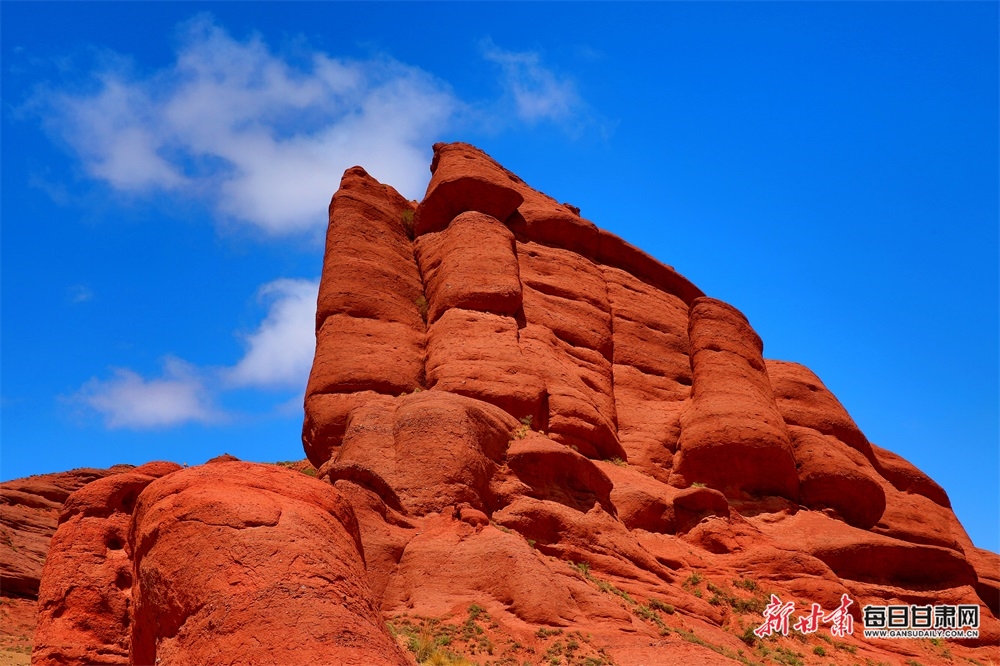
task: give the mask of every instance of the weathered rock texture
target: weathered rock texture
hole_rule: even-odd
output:
[[[682,276],[527,185],[471,145],[436,145],[427,197],[415,207],[358,169],[348,170],[331,206],[326,261],[319,297],[316,362],[307,393],[303,441],[311,462],[358,506],[363,543],[377,545],[367,564],[385,615],[460,615],[471,602],[483,607],[516,633],[532,623],[599,633],[615,663],[664,663],[669,640],[625,647],[620,630],[658,636],[656,621],[638,622],[629,602],[616,603],[565,563],[582,562],[639,600],[667,599],[690,620],[733,629],[752,621],[700,600],[683,582],[696,567],[728,590],[734,575],[753,576],[796,600],[833,604],[847,591],[858,609],[866,603],[958,599],[984,605],[983,645],[997,637],[995,566],[984,563],[953,515],[943,490],[903,460],[871,445],[840,403],[811,371],[794,363],[764,360],[762,341],[738,309],[705,296]],[[372,280],[339,265],[355,252],[380,265]],[[717,643],[735,651],[749,647],[730,637]],[[517,549],[508,539],[519,535],[534,549]],[[508,563],[501,577],[492,569],[498,560]]]
[[[3,596],[37,599],[43,564],[64,503],[72,493],[95,480],[119,473],[130,468],[126,465],[110,469],[81,469],[53,474],[41,475],[0,483],[0,586]]]
[[[131,519],[138,497],[146,487],[158,477],[175,471],[181,467],[174,463],[149,463],[133,470],[92,482],[68,498],[59,516],[60,526],[55,535],[46,562],[39,594],[39,614],[34,647],[34,661],[49,663],[128,664],[129,660],[128,628],[132,619],[131,600],[132,596],[134,551],[128,542]]]
[[[872,445],[820,379],[801,365],[764,359],[762,341],[738,309],[705,296],[681,275],[581,217],[578,209],[540,194],[471,145],[438,144],[426,198],[412,203],[356,167],[348,170],[332,201],[316,320],[317,349],[305,397],[304,448],[310,462],[297,471],[225,460],[187,470],[138,470],[96,481],[68,499],[42,581],[34,663],[303,663],[370,664],[447,663],[449,651],[481,664],[529,664],[946,663],[958,658],[1000,661],[1000,557],[972,546],[939,486],[898,456]],[[980,638],[966,641],[865,640],[859,631],[862,606],[887,603],[980,605]],[[751,635],[771,594],[797,603],[800,616],[815,602],[830,613],[849,594],[855,635],[832,639],[828,632],[759,642]]]
[[[327,485],[287,469],[239,462],[223,462],[178,472],[153,483],[139,498],[129,538],[136,580],[133,588],[134,612],[131,624],[131,656],[133,663],[206,664],[255,664],[334,663],[352,665],[406,663],[400,649],[389,636],[371,596],[365,573],[358,526],[351,506]],[[190,544],[206,544],[205,548],[190,549]]]
[[[117,465],[109,469],[82,468],[66,472],[40,475],[0,483],[0,664],[13,664],[28,663],[35,631],[40,580],[51,540],[59,523],[59,518],[67,499],[77,491],[92,482],[133,471],[132,465]]]

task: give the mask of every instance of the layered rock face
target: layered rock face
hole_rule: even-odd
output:
[[[42,580],[34,663],[300,663],[375,664],[456,663],[455,654],[481,664],[663,664],[810,663],[941,663],[957,657],[998,661],[1000,557],[972,546],[939,486],[900,457],[871,444],[819,378],[799,364],[763,359],[764,344],[738,309],[704,295],[680,274],[582,218],[577,209],[537,192],[480,151],[466,144],[438,144],[424,201],[410,202],[357,167],[348,170],[332,200],[316,322],[316,355],[305,397],[304,450],[317,475],[225,460],[194,469],[143,471],[95,482],[69,499]],[[940,643],[812,634],[758,641],[753,635],[770,595],[830,612],[848,595],[856,623],[865,604],[967,604],[981,608],[980,639]]]
[[[0,483],[0,664],[28,663],[36,622],[38,593],[44,562],[64,504],[70,495],[93,481],[131,470],[131,466],[124,465],[106,469],[87,468],[51,474],[39,475]]]

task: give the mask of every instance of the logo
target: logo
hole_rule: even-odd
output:
[[[962,605],[867,605],[862,608],[865,638],[979,638],[980,608],[974,604]]]
[[[792,628],[805,634],[816,633],[822,624],[830,624],[830,634],[839,637],[853,634],[853,619],[847,609],[854,603],[845,592],[841,598],[840,607],[826,614],[819,604],[813,603],[809,614],[798,617]],[[777,595],[771,594],[769,605],[763,611],[765,622],[753,631],[760,639],[777,632],[786,637],[789,631],[789,617],[795,610],[795,602],[782,603]]]
[[[979,638],[980,609],[978,605],[895,605],[866,605],[862,609],[863,634],[865,638]],[[854,634],[854,620],[848,610],[854,601],[846,593],[841,596],[839,607],[826,613],[818,603],[811,604],[809,612],[792,620],[792,615],[795,611],[795,602],[783,602],[776,594],[771,594],[769,603],[763,612],[764,622],[753,631],[756,636],[762,638],[778,633],[787,637],[790,628],[805,634],[815,633],[826,624],[834,637],[842,637]]]

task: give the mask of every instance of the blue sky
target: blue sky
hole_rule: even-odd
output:
[[[582,214],[681,271],[707,293],[741,308],[765,341],[765,356],[806,363],[833,390],[871,440],[908,458],[944,486],[976,545],[998,550],[998,7],[996,3],[337,4],[3,3],[2,22],[2,479],[83,466],[166,459],[195,464],[224,452],[260,462],[300,458],[301,397],[312,354],[312,319],[327,205],[344,169],[357,163],[414,199],[426,186],[432,142],[462,140],[477,144],[535,187],[582,208]]]

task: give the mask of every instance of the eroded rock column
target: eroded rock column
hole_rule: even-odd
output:
[[[671,482],[675,485],[705,484],[723,492],[730,498],[745,499],[749,496],[776,495],[795,500],[798,496],[798,482],[791,444],[785,423],[777,408],[762,356],[763,343],[742,313],[726,303],[705,297],[695,299],[690,307],[689,334],[693,380],[691,401],[681,418],[681,434]]]
[[[136,664],[308,664],[331,663],[354,665],[409,663],[387,632],[373,604],[367,582],[356,520],[352,509],[330,485],[284,468],[240,462],[225,462],[180,471],[149,486],[136,507],[131,542],[135,555],[135,617],[132,627],[132,661]]]
[[[139,494],[158,477],[181,469],[176,463],[158,462],[144,465],[131,471],[94,481],[70,496],[66,502],[44,566],[39,595],[39,612],[32,657],[32,664],[129,664],[129,629],[132,619],[133,553],[127,539],[131,517]]]
[[[767,360],[766,365],[778,408],[788,427],[797,465],[802,505],[817,509],[832,509],[849,524],[865,529],[873,527],[882,516],[886,506],[886,498],[878,473],[871,463],[875,458],[871,446],[839,401],[808,368],[795,363]]]
[[[306,392],[303,443],[306,454],[316,468],[328,460],[342,440],[350,411],[380,395],[398,395],[424,386],[424,323],[421,312],[426,310],[423,288],[406,227],[413,221],[413,206],[392,188],[377,182],[358,166],[347,170],[331,203],[325,255],[317,308],[316,353]]]
[[[472,397],[498,406],[519,418],[530,416],[539,422],[545,389],[541,380],[528,365],[518,345],[519,334],[516,316],[522,309],[522,288],[512,232],[496,218],[481,212],[464,212],[453,219],[444,230],[423,234],[416,240],[416,253],[425,282],[428,304],[427,385],[431,388]]]

